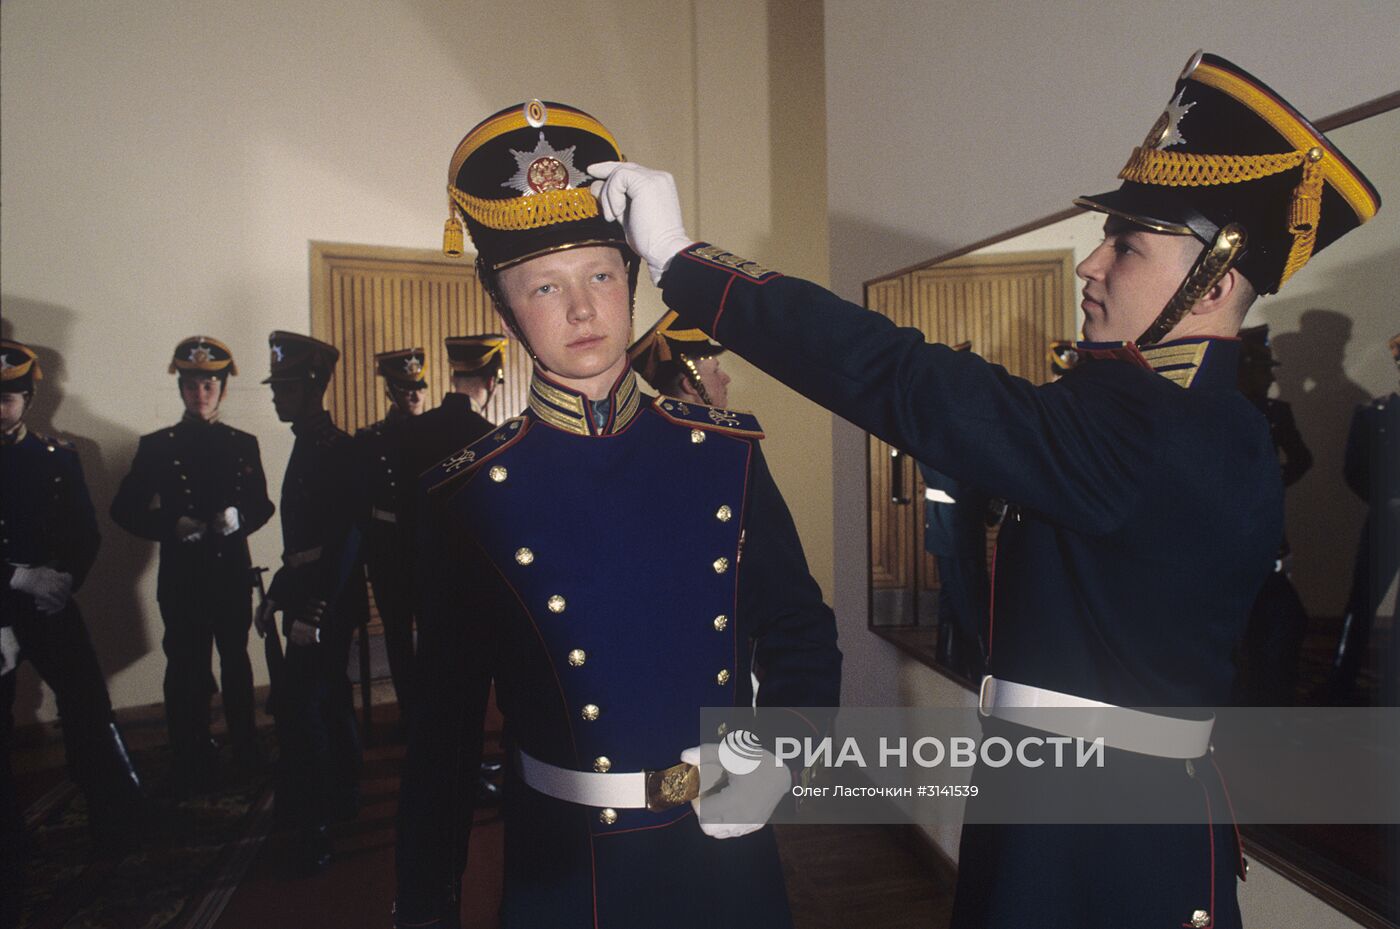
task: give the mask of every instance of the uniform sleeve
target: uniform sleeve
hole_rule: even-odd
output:
[[[239,509],[241,524],[240,532],[247,537],[268,523],[276,508],[268,496],[267,484],[260,457],[260,448],[256,437],[248,435],[244,443],[242,466],[241,491],[238,499],[234,505]]]
[[[66,523],[69,533],[64,563],[61,567],[73,575],[73,588],[75,592],[81,587],[96,559],[101,539],[95,512],[78,455],[74,451],[70,456],[69,492],[65,504],[67,510]]]
[[[498,585],[489,583],[484,562],[471,544],[435,517],[425,497],[419,496],[419,510],[425,514],[416,548],[418,602],[418,641],[409,740],[402,772],[397,818],[395,926],[401,927],[455,926],[474,807],[474,789],[482,753],[482,734],[491,678],[491,640],[481,632],[483,611],[489,609]]]
[[[364,515],[354,502],[347,506],[347,501],[362,501],[364,497],[364,475],[352,440],[344,435],[341,441],[332,446],[324,459],[331,465],[322,471],[325,484],[322,488],[318,515],[321,520],[322,556],[308,567],[305,580],[307,597],[311,600],[333,605],[346,585],[354,579],[362,581],[359,553]]]
[[[174,525],[160,507],[151,508],[151,503],[158,493],[156,459],[151,443],[142,437],[128,474],[122,479],[109,511],[114,522],[124,530],[138,537],[158,542],[168,541]]]
[[[760,681],[757,705],[779,707],[834,707],[839,704],[841,661],[834,615],[823,601],[820,589],[810,573],[796,528],[759,447],[755,441],[739,578],[739,608],[749,623],[754,639],[754,661]],[[825,728],[813,721],[815,729]]]
[[[695,253],[706,249],[696,245],[675,257],[663,280],[664,300],[690,326],[701,328],[766,372],[826,408],[939,471],[1096,534],[1115,529],[1139,503],[1142,473],[1151,469],[1156,399],[1132,377],[1122,377],[1116,364],[1088,364],[1059,383],[1038,387],[975,355],[926,342],[920,330],[896,327],[886,317],[844,301],[819,286],[754,267],[747,271],[724,267]]]

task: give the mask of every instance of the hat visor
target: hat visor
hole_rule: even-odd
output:
[[[1156,232],[1175,235],[1192,235],[1208,243],[1216,230],[1205,228],[1213,225],[1170,190],[1128,182],[1116,190],[1095,195],[1075,197],[1074,204],[1083,208],[1116,216]]]

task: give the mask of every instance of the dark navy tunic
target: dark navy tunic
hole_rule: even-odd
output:
[[[528,411],[425,474],[424,535],[419,558],[434,560],[426,577],[420,653],[427,698],[411,740],[401,796],[399,853],[399,924],[454,925],[470,796],[448,772],[474,772],[480,737],[462,754],[454,731],[479,732],[488,679],[493,674],[507,732],[522,751],[550,764],[581,771],[629,772],[667,768],[700,739],[699,708],[752,703],[751,670],[760,675],[759,705],[835,706],[839,699],[839,663],[834,620],[808,570],[792,520],[762,458],[757,421],[745,414],[642,395],[630,370],[613,388],[607,419],[595,423],[584,397],[536,375]],[[791,920],[771,829],[724,842],[704,836],[688,803],[660,813],[621,808],[612,822],[597,808],[556,801],[516,781],[507,785],[504,926],[783,926]]]
[[[788,278],[703,242],[678,254],[663,279],[664,298],[687,325],[699,327],[779,380],[922,462],[1013,502],[998,545],[989,669],[996,677],[1128,707],[1218,706],[1228,701],[1234,672],[1232,654],[1256,594],[1272,565],[1282,530],[1282,489],[1278,464],[1265,421],[1236,388],[1236,340],[1184,340],[1139,352],[1130,346],[1080,346],[1089,360],[1055,383],[1037,386],[971,354],[956,352],[804,281]],[[965,828],[956,926],[1179,926],[1206,909],[1219,927],[1237,923],[1232,852],[1225,854],[1220,828],[1213,844],[1203,827],[1101,828],[1089,835],[1069,827],[989,827]]]

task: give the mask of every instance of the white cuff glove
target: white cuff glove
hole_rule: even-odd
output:
[[[764,749],[757,767],[745,774],[726,772],[719,761],[718,744],[705,743],[682,751],[681,761],[700,767],[700,796],[691,801],[702,831],[708,836],[719,839],[735,838],[754,832],[763,827],[778,804],[793,786],[789,768]],[[721,773],[727,773],[728,783],[712,795],[705,793],[719,780]]]
[[[15,671],[18,664],[20,645],[12,627],[8,626],[0,626],[0,677]]]
[[[210,525],[211,530],[223,536],[228,536],[238,531],[241,526],[241,521],[238,509],[233,506],[229,506],[215,516]]]
[[[307,646],[319,644],[321,640],[320,633],[320,627],[298,620],[294,620],[288,630],[288,640],[290,644],[301,646]]]
[[[695,241],[684,230],[682,213],[674,179],[670,174],[628,162],[601,162],[588,166],[587,172],[598,180],[591,184],[589,189],[599,201],[604,219],[622,223],[629,244],[647,264],[653,283],[658,286],[673,257]]]
[[[195,542],[201,540],[207,527],[205,522],[181,515],[177,520],[175,526],[175,532],[178,539],[184,543]]]
[[[53,614],[59,612],[66,606],[71,595],[73,578],[71,574],[43,566],[33,567],[20,567],[16,566],[10,584],[13,589],[30,594],[34,599],[37,607],[42,614]]]

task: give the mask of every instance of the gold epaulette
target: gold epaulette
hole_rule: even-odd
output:
[[[476,441],[452,454],[422,473],[419,479],[420,487],[429,494],[438,494],[516,442],[528,431],[529,423],[526,417],[515,417]]]
[[[662,417],[676,424],[694,429],[721,432],[747,438],[763,439],[764,435],[756,417],[750,413],[713,407],[669,397],[661,396],[654,399],[653,406]]]

